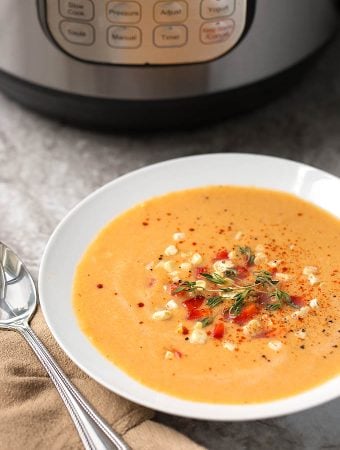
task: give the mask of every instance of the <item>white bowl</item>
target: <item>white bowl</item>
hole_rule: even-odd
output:
[[[59,344],[71,359],[85,372],[100,383],[118,394],[135,402],[164,412],[193,418],[215,420],[245,420],[267,418],[295,412],[321,404],[340,395],[340,376],[333,379],[315,388],[294,396],[271,402],[244,405],[212,404],[184,400],[155,391],[139,383],[104,358],[90,343],[79,327],[72,306],[72,287],[75,268],[89,244],[102,228],[116,216],[135,204],[155,196],[173,191],[205,185],[225,184],[230,185],[254,186],[279,190],[292,193],[319,206],[340,218],[340,179],[329,174],[306,165],[278,158],[248,154],[211,154],[175,159],[146,167],[114,180],[89,196],[74,208],[57,227],[47,245],[42,261],[39,278],[40,301],[45,318],[50,329]]]

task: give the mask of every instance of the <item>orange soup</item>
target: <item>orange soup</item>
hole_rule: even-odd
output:
[[[74,310],[82,330],[96,348],[112,362],[138,381],[154,389],[180,398],[205,402],[237,404],[263,402],[293,395],[313,387],[340,373],[340,221],[322,210],[289,194],[253,188],[212,186],[172,193],[151,199],[134,207],[116,218],[103,229],[85,253],[76,270],[73,297]]]

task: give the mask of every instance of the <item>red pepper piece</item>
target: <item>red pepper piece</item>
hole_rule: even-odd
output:
[[[306,301],[303,297],[299,296],[291,296],[291,300],[293,304],[300,308],[306,305]]]
[[[237,273],[237,277],[238,279],[242,279],[247,278],[249,274],[249,270],[245,267],[241,266],[237,266],[236,269]]]
[[[233,319],[234,322],[240,325],[244,325],[245,324],[249,321],[256,315],[258,314],[259,310],[257,306],[253,303],[250,303],[242,309],[241,313],[238,316]]]
[[[219,339],[223,338],[224,334],[224,324],[222,322],[218,322],[220,323],[215,324],[213,332],[213,337],[217,339]]]
[[[205,308],[206,309],[194,309],[188,310],[187,320],[196,320],[201,319],[207,317],[209,317],[210,313],[210,310]]]
[[[223,249],[219,250],[215,256],[214,261],[222,260],[227,259],[228,259],[229,254],[227,250]]]
[[[202,305],[205,299],[205,297],[200,295],[197,296],[186,300],[181,303],[189,310],[187,311],[189,311],[200,308]]]
[[[204,279],[204,277],[200,274],[204,273],[208,273],[208,269],[205,265],[204,267],[196,267],[194,271],[194,275],[196,279]]]

